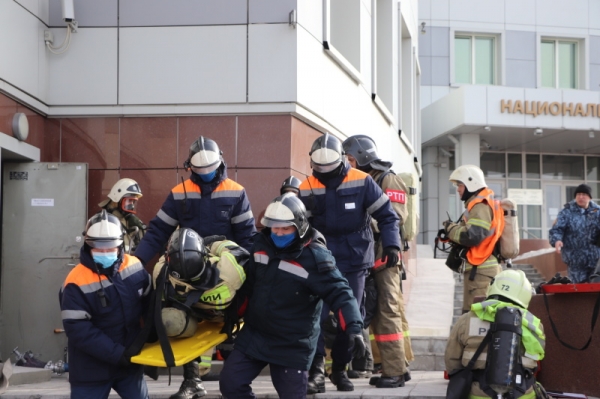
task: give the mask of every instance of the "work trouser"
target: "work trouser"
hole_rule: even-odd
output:
[[[371,327],[378,347],[382,366],[382,375],[390,377],[404,375],[407,371],[407,365],[403,329],[405,318],[403,318],[404,308],[403,298],[400,286],[400,279],[399,270],[396,266],[392,268],[385,268],[375,272],[375,281],[378,297],[378,309],[371,323]],[[408,329],[408,323],[406,323],[406,329]]]
[[[340,323],[338,323],[336,336],[332,345],[331,356],[335,365],[346,365],[352,360],[352,354],[349,349],[349,340],[346,332],[341,329]],[[363,293],[365,284],[365,280],[369,270],[364,269],[355,272],[341,273],[347,280],[357,301],[358,307],[364,319],[364,314]],[[316,354],[326,357],[324,334],[322,328],[318,341]],[[329,310],[328,305],[324,304],[321,316],[321,324],[325,323],[329,316]]]
[[[485,297],[487,290],[491,281],[496,275],[502,271],[502,266],[496,263],[489,265],[485,264],[491,261],[487,260],[483,265],[476,267],[476,271],[474,280],[469,280],[471,272],[470,268],[463,273],[464,288],[463,291],[463,313],[469,312],[476,296],[480,296]]]
[[[220,390],[223,396],[229,399],[238,399],[255,398],[251,384],[264,368],[269,364],[271,380],[280,398],[299,399],[306,398],[307,385],[308,379],[308,371],[291,368],[280,365],[273,364],[247,356],[241,351],[234,348],[223,367],[219,384]]]

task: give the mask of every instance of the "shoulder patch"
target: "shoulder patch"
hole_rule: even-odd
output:
[[[477,317],[471,317],[469,323],[469,336],[485,336],[490,328],[490,322],[481,320]]]
[[[385,192],[388,196],[391,202],[394,202],[404,204],[406,203],[406,192],[402,190],[392,189],[386,188]]]

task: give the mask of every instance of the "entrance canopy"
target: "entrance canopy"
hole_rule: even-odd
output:
[[[449,94],[428,106],[422,110],[422,147],[431,147],[454,148],[453,136],[464,134],[479,134],[482,149],[497,151],[555,153],[600,154],[600,92],[578,90],[536,89],[516,88],[500,86],[479,86],[465,85],[451,90]]]

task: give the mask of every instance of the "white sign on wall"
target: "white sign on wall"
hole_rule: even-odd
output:
[[[508,198],[512,199],[517,205],[543,205],[543,191],[540,189],[508,189]]]

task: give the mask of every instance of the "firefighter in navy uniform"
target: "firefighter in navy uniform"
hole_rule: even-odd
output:
[[[80,252],[80,264],[73,268],[66,278],[59,295],[63,325],[68,339],[68,349],[70,369],[69,382],[71,386],[71,398],[108,398],[112,387],[122,398],[147,399],[148,393],[141,365],[131,364],[127,349],[134,341],[141,329],[140,321],[145,312],[151,288],[150,277],[138,259],[125,253],[123,243],[123,232],[120,221],[105,209],[88,220],[84,233],[85,242]]]
[[[203,237],[215,235],[221,235],[247,250],[251,248],[253,236],[256,232],[255,222],[244,187],[227,177],[226,166],[217,143],[210,139],[200,136],[190,147],[188,159],[184,162],[184,169],[191,171],[190,178],[173,188],[157,214],[151,221],[147,232],[134,254],[145,264],[161,251],[171,235],[178,226],[191,228]],[[180,389],[171,399],[185,399],[195,397],[185,380]],[[203,373],[207,373],[210,368],[210,358],[203,358]],[[199,371],[197,366],[189,364],[183,366],[190,368],[188,374]],[[205,389],[198,383],[198,393]],[[199,379],[200,375],[196,375],[192,381]]]
[[[280,398],[297,399],[306,398],[308,372],[317,344],[321,310],[324,301],[337,315],[342,328],[347,336],[348,350],[359,355],[364,351],[364,341],[361,334],[362,320],[356,301],[348,284],[336,267],[334,258],[325,245],[322,235],[308,224],[305,206],[294,194],[287,193],[274,199],[267,208],[262,223],[266,227],[256,236],[251,258],[247,268],[247,279],[239,294],[245,294],[248,299],[244,320],[244,325],[236,339],[234,349],[224,364],[220,380],[220,390],[224,397],[232,399],[254,398],[251,388],[251,383],[265,366],[269,365],[272,381]]]
[[[157,214],[150,222],[147,233],[136,251],[136,255],[144,264],[151,260],[156,254],[162,251],[170,236],[177,227],[189,227],[202,236],[222,235],[238,244],[247,250],[251,250],[252,236],[256,233],[254,219],[244,187],[227,177],[226,165],[216,141],[200,136],[190,147],[188,159],[184,163],[184,168],[191,172],[190,178],[173,188]]]
[[[153,279],[155,287],[160,272],[166,267],[166,279],[163,293],[163,306],[161,313],[167,336],[177,338],[194,336],[199,321],[204,320],[212,322],[231,322],[225,316],[225,311],[234,300],[237,291],[245,280],[244,266],[250,257],[248,252],[223,236],[210,236],[203,239],[193,230],[189,228],[176,229],[169,240],[165,257],[162,257],[153,269]],[[201,362],[193,361],[184,366],[184,381],[178,395],[197,398],[206,395],[200,375]],[[203,358],[212,356],[212,349],[202,355]],[[228,324],[227,328],[234,327]]]
[[[482,169],[474,165],[463,165],[454,170],[448,179],[456,185],[458,194],[465,205],[466,210],[458,222],[447,221],[443,222],[445,232],[450,241],[463,247],[463,275],[464,279],[463,302],[463,313],[469,312],[475,296],[484,296],[491,280],[497,274],[503,270],[494,252],[498,241],[504,229],[504,221],[503,210],[498,201],[494,201],[494,192],[487,187]]]
[[[507,336],[492,336],[496,353],[488,352],[487,347],[483,349],[473,366],[474,376],[469,399],[496,398],[498,393],[497,385],[507,384],[502,389],[513,399],[532,399],[543,396],[544,390],[535,380],[534,373],[537,369],[537,362],[544,358],[545,338],[543,326],[538,318],[527,311],[532,295],[532,287],[522,270],[509,269],[497,274],[488,288],[485,301],[473,304],[470,311],[459,318],[451,331],[445,352],[445,365],[450,377],[457,371],[467,366],[492,326],[496,325],[492,330],[495,334],[499,332],[508,333],[508,339],[503,339]],[[504,326],[497,320],[501,312],[508,314],[504,308],[510,308],[517,311],[518,315],[513,315],[514,320],[519,320],[520,336],[513,331],[506,331]],[[512,362],[510,357],[513,341],[518,345],[518,357]],[[517,334],[518,339],[514,341],[512,334]],[[497,354],[508,353],[508,358]]]
[[[380,378],[373,377],[369,383],[379,388],[391,388],[404,386],[404,382],[410,378],[407,367],[409,362],[413,360],[408,324],[405,314],[404,303],[401,287],[401,276],[402,260],[391,268],[381,267],[374,267],[372,271],[378,295],[377,312],[373,318],[371,325],[381,358],[382,368],[382,374]],[[350,137],[343,142],[343,147],[349,162],[351,166],[369,174],[373,179],[389,197],[393,208],[400,218],[399,225],[400,229],[409,214],[406,205],[407,188],[403,181],[391,171],[391,163],[381,160],[377,154],[377,148],[373,140],[364,134]],[[372,227],[376,237],[375,260],[381,259],[383,252],[383,248],[379,230],[376,221],[372,219]],[[372,358],[370,363],[363,361],[362,368],[353,361],[353,369],[362,370],[372,369]]]
[[[310,153],[313,175],[307,178],[300,186],[300,198],[305,203],[311,225],[323,234],[340,270],[349,283],[360,308],[363,313],[363,295],[366,277],[375,260],[374,238],[371,226],[372,217],[378,222],[383,250],[382,261],[386,267],[396,267],[399,260],[400,241],[398,224],[400,220],[391,205],[389,198],[367,173],[351,168],[344,156],[341,141],[326,132],[313,143]],[[347,336],[339,330],[332,346],[332,372],[330,378],[339,391],[352,391],[354,388],[346,373],[346,368],[352,357],[348,349]],[[323,334],[321,334],[317,351],[309,375],[308,393],[325,392],[324,365],[325,347]],[[325,306],[321,321],[327,320],[330,311]]]
[[[121,221],[126,233],[124,236],[124,245],[127,253],[134,253],[146,231],[147,227],[136,215],[137,209],[137,202],[143,196],[141,189],[135,180],[128,178],[123,178],[115,183],[108,194],[108,198],[98,204],[102,208],[113,214]]]

